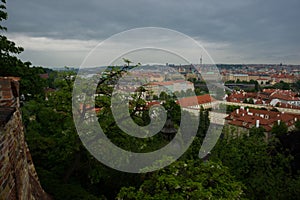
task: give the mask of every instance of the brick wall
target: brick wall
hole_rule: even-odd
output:
[[[0,200],[38,200],[43,199],[47,200],[51,198],[45,193],[40,184],[24,136],[24,130],[18,103],[18,81],[11,78],[5,78],[7,79],[0,78],[0,145]]]

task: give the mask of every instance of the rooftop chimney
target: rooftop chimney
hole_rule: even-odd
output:
[[[256,120],[256,128],[259,128],[260,122],[259,120]]]

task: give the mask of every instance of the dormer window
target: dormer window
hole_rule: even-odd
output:
[[[269,115],[265,115],[265,119],[269,119]]]

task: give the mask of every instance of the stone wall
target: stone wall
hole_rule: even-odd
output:
[[[7,106],[1,106],[0,109],[0,200],[46,200],[51,199],[44,191],[40,185],[36,171],[32,161],[31,156],[24,137],[24,130],[21,115],[18,104],[14,104],[13,108],[7,101],[8,97],[15,103],[18,96],[11,97],[8,91],[4,92],[6,97],[5,102]],[[4,87],[9,88],[9,84],[7,82],[3,83],[0,82],[0,91]],[[4,94],[0,100],[3,100]]]

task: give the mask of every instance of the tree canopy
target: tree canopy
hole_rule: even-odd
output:
[[[138,189],[131,187],[123,187],[117,197],[118,200],[146,200],[167,199],[176,200],[183,199],[181,200],[190,199],[240,199],[243,195],[243,184],[235,180],[233,176],[231,176],[227,168],[218,163],[210,162],[203,162],[199,160],[178,161],[166,168],[153,173],[150,178],[144,181],[142,185]]]

